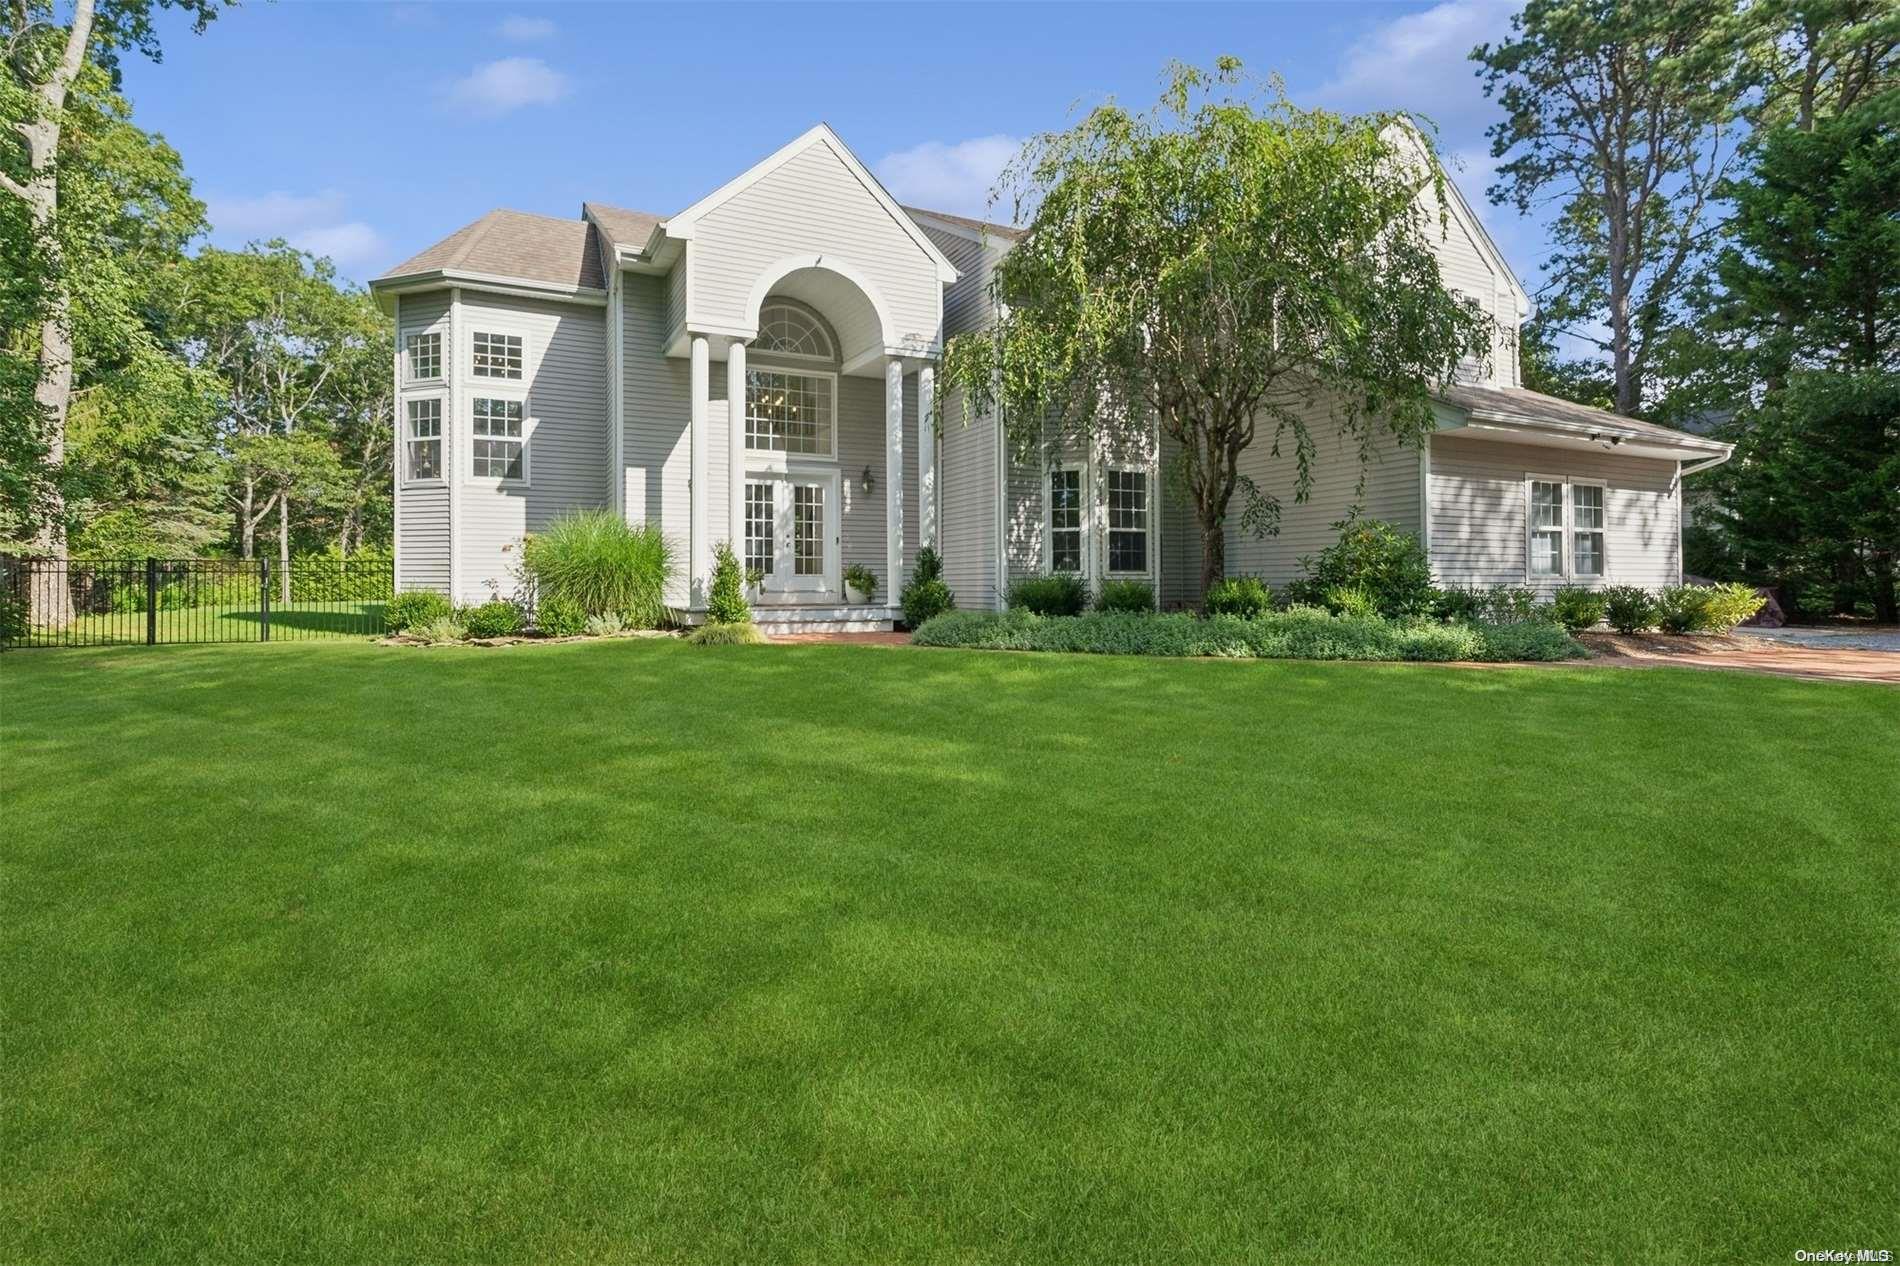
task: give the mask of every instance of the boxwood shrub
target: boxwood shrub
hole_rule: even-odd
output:
[[[1551,607],[1554,618],[1572,633],[1592,628],[1604,619],[1607,603],[1604,592],[1579,586],[1563,586],[1554,591]]]
[[[1068,616],[1080,614],[1088,605],[1088,591],[1079,577],[1071,573],[1020,579],[1009,588],[1008,605],[1012,608],[1023,608],[1039,616]]]
[[[1155,599],[1153,587],[1145,582],[1133,580],[1110,580],[1104,582],[1096,604],[1099,610],[1143,613],[1155,611]]]

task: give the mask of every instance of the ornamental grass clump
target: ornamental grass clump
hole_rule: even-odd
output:
[[[664,597],[679,565],[673,547],[655,525],[631,524],[612,511],[579,511],[558,518],[523,541],[522,568],[534,583],[538,598],[560,597],[576,602],[588,616],[619,615],[632,627],[651,628],[667,626],[672,616]]]

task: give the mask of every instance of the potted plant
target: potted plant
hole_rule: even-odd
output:
[[[868,568],[861,564],[853,564],[844,571],[844,580],[850,601],[868,604],[874,601],[878,583],[876,576]]]

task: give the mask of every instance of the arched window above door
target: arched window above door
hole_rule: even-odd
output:
[[[823,361],[835,361],[836,353],[828,333],[821,322],[812,314],[800,307],[784,303],[767,303],[760,312],[758,336],[751,346],[757,351]]]

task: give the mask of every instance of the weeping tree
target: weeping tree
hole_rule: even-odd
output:
[[[1201,541],[1203,589],[1223,576],[1227,524],[1237,496],[1240,527],[1263,536],[1277,530],[1280,504],[1241,470],[1241,456],[1258,445],[1295,464],[1295,499],[1306,498],[1319,453],[1311,427],[1322,416],[1356,441],[1361,468],[1386,437],[1418,446],[1432,427],[1431,397],[1464,357],[1488,353],[1495,328],[1473,303],[1451,295],[1441,279],[1434,243],[1447,226],[1445,179],[1426,134],[1403,114],[1342,115],[1296,109],[1274,82],[1263,89],[1243,76],[1238,61],[1223,58],[1212,72],[1172,66],[1159,105],[1141,115],[1104,103],[1069,130],[1034,137],[1004,173],[996,194],[1029,230],[998,266],[993,286],[998,317],[989,329],[950,340],[943,375],[964,401],[965,420],[998,407],[1015,450],[1026,457],[1049,432],[1087,437],[1095,428],[1153,424],[1180,447],[1170,475],[1194,505]]]

